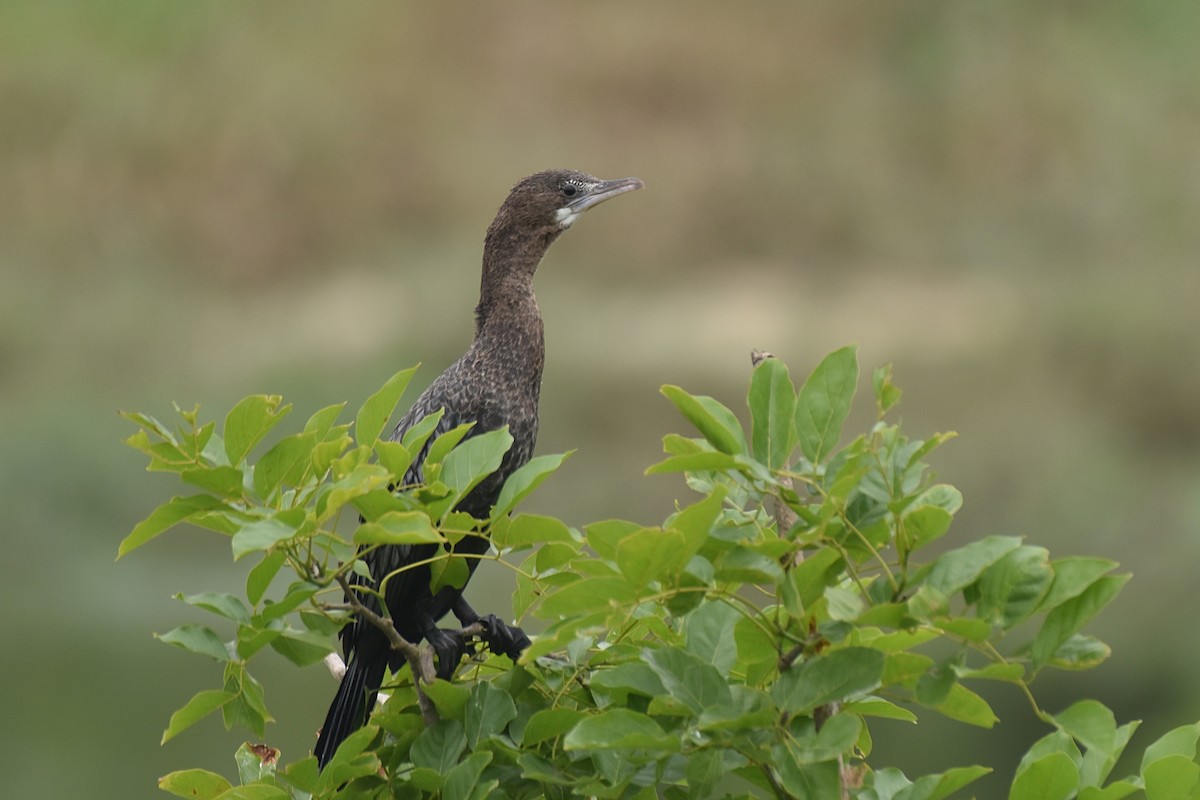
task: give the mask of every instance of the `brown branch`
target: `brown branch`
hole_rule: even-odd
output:
[[[336,578],[355,614],[364,619],[383,633],[388,640],[392,649],[400,651],[411,668],[414,678],[414,685],[423,719],[427,726],[435,725],[440,719],[436,709],[422,689],[422,684],[431,683],[435,678],[430,647],[420,648],[407,640],[399,633],[391,619],[382,616],[362,603],[343,575],[339,574]]]

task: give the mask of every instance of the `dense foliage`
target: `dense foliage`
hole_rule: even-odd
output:
[[[319,774],[313,756],[282,762],[266,745],[244,746],[237,753],[239,785],[202,768],[171,773],[161,787],[184,798],[266,800],[313,797],[535,798],[540,797],[783,797],[930,800],[951,796],[990,770],[971,765],[913,778],[872,761],[871,718],[918,721],[930,711],[970,725],[991,727],[998,717],[972,685],[997,680],[1016,686],[1052,731],[1029,749],[1012,781],[1010,798],[1200,798],[1199,724],[1177,728],[1146,748],[1139,774],[1109,779],[1138,723],[1118,726],[1110,710],[1090,699],[1053,715],[1040,708],[1029,684],[1044,669],[1086,669],[1105,660],[1109,647],[1080,631],[1128,581],[1111,560],[1052,556],[1046,549],[1006,535],[959,543],[944,540],[963,499],[953,486],[932,480],[925,460],[950,434],[910,440],[886,415],[901,396],[885,366],[872,374],[877,421],[869,431],[838,447],[859,378],[853,347],[826,356],[797,392],[783,363],[768,357],[755,367],[748,392],[749,434],[729,408],[671,385],[662,389],[701,436],[665,436],[665,458],[648,473],[680,472],[699,497],[655,526],[610,519],[576,529],[555,518],[519,512],[520,504],[567,456],[539,456],[511,477],[488,521],[453,511],[457,501],[496,466],[512,440],[504,430],[471,437],[463,426],[431,443],[422,486],[394,487],[433,430],[433,417],[396,443],[380,439],[413,372],[400,372],[361,406],[353,424],[338,422],[343,405],[323,409],[252,462],[249,457],[291,409],[277,396],[249,396],[228,412],[220,436],[191,409],[174,432],[147,415],[128,414],[141,429],[127,442],[150,457],[150,470],[173,472],[199,491],[162,504],[121,543],[122,556],[182,521],[227,535],[235,562],[251,556],[244,595],[206,593],[179,598],[218,617],[220,628],[186,624],[159,638],[222,664],[221,687],[201,691],[169,720],[164,742],[215,710],[263,738],[270,716],[249,666],[266,647],[303,666],[322,661],[351,608],[341,593],[347,570],[363,570],[362,549],[409,542],[445,545],[433,562],[433,582],[458,585],[467,571],[453,544],[486,531],[495,546],[486,557],[515,571],[514,618],[538,617],[546,626],[518,664],[482,652],[447,681],[415,680],[409,668],[390,681],[390,697]]]

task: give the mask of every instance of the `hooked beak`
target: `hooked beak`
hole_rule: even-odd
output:
[[[572,216],[576,217],[588,209],[606,200],[621,194],[639,189],[644,188],[644,182],[635,176],[613,180],[603,181],[593,187],[589,192],[567,204]]]

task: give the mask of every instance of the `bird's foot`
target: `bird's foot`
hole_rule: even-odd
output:
[[[493,653],[506,655],[514,661],[518,660],[521,654],[532,643],[522,629],[507,624],[493,614],[488,614],[478,618],[477,622],[485,628],[480,637]]]
[[[425,637],[437,657],[436,672],[438,678],[449,680],[468,651],[467,644],[463,637],[456,632],[433,628],[426,632]]]

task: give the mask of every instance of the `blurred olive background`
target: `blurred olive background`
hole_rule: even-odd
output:
[[[1200,327],[1195,318],[1200,292],[1200,7],[1193,2],[737,4],[692,1],[654,4],[7,3],[0,6],[0,488],[5,515],[0,765],[9,797],[157,797],[156,777],[192,765],[233,773],[231,754],[246,732],[226,733],[214,718],[159,748],[169,713],[220,679],[219,667],[150,638],[198,615],[169,595],[241,586],[220,536],[171,534],[115,565],[116,543],[176,487],[119,442],[132,431],[118,408],[171,416],[171,401],[217,414],[246,393],[282,393],[296,405],[290,425],[330,402],[358,403],[396,369],[421,361],[428,382],[469,342],[483,230],[513,181],[534,170],[565,165],[608,177],[639,175],[649,187],[598,209],[553,248],[538,277],[549,342],[539,451],[580,450],[529,505],[578,525],[616,515],[652,523],[689,495],[678,479],[641,477],[665,433],[687,429],[656,389],[671,381],[743,409],[751,347],[776,351],[800,380],[828,349],[858,341],[864,372],[891,360],[905,394],[899,415],[912,436],[956,429],[962,436],[934,456],[938,471],[967,497],[951,540],[1017,533],[1060,554],[1114,557],[1136,575],[1109,613],[1089,629],[1115,646],[1111,661],[1091,673],[1045,676],[1036,686],[1052,712],[1088,694],[1145,723],[1135,745],[1200,716],[1194,573],[1200,553]],[[1043,732],[1016,691],[989,692],[1004,722],[987,732],[929,719],[918,738],[902,723],[878,724],[875,762],[920,771],[982,761],[1000,768],[978,796],[1001,796],[1018,754]],[[267,739],[293,759],[309,749],[335,686],[320,666],[301,672],[269,653],[259,671],[277,721]],[[483,570],[471,595],[488,608],[507,609],[507,577],[497,568]],[[870,424],[867,382],[852,425]]]

